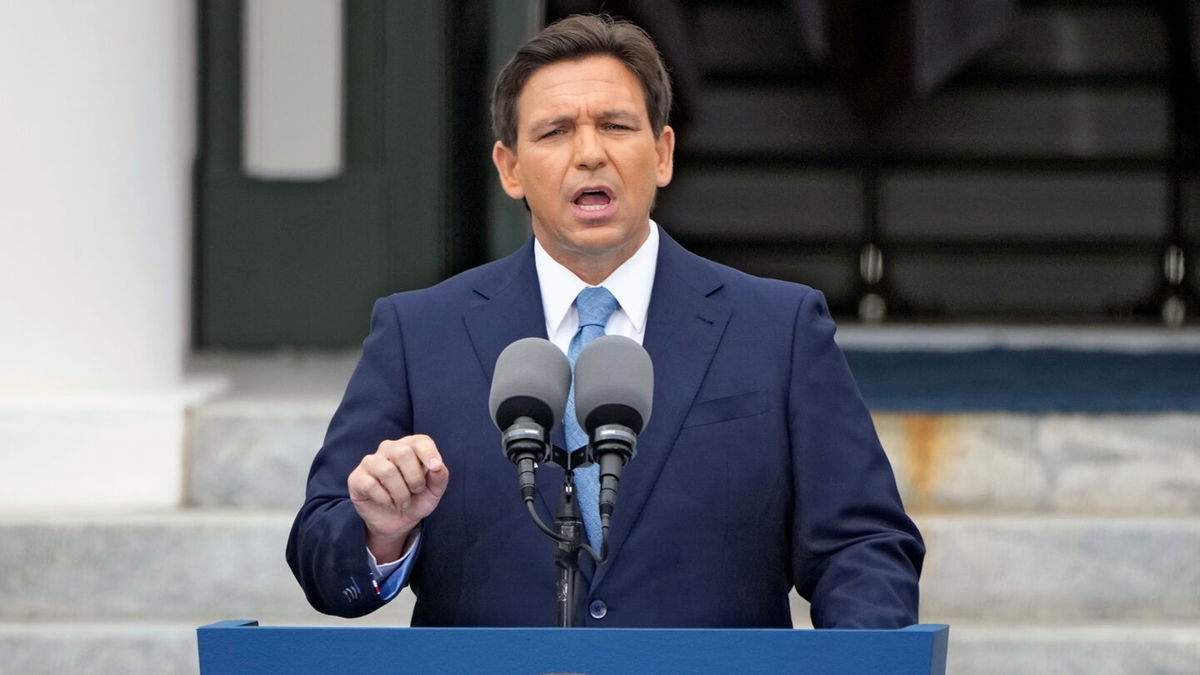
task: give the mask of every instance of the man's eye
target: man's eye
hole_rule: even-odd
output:
[[[561,135],[566,132],[561,128],[556,128],[544,134],[541,138],[547,138],[556,136]]]
[[[612,130],[616,130],[621,131],[628,130],[631,128],[623,124],[613,123],[608,123],[606,126],[607,129]]]

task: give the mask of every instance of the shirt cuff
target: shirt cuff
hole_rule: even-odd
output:
[[[412,537],[405,553],[397,560],[386,563],[380,564],[368,548],[367,555],[371,574],[377,588],[380,598],[386,602],[394,598],[407,583],[419,551],[422,538],[418,529]]]

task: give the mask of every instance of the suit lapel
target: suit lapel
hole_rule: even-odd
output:
[[[514,341],[528,337],[546,337],[545,320],[533,253],[531,238],[520,250],[497,264],[495,271],[481,279],[473,288],[478,300],[464,314],[463,319],[479,363],[490,386],[495,365],[501,352]],[[538,468],[538,486],[554,485],[556,489],[561,482],[561,471],[543,465]],[[539,491],[538,507],[542,518],[548,522],[553,518],[551,504],[544,489]],[[553,433],[554,442],[561,446],[564,441],[560,424]],[[548,491],[553,493],[553,503],[557,503],[558,489]]]
[[[480,365],[489,384],[499,355],[512,342],[529,336],[546,337],[544,315],[530,240],[522,249],[498,263],[493,273],[483,277],[475,285],[476,301],[464,314],[463,319]]]
[[[594,583],[599,583],[620,553],[623,543],[639,518],[678,435],[727,325],[731,311],[717,293],[722,284],[706,262],[683,249],[663,232],[661,241],[644,342],[654,366],[654,395],[650,421],[639,437],[637,454],[623,473],[610,532],[609,561],[595,572]]]

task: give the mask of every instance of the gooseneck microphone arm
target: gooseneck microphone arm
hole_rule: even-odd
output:
[[[572,464],[571,459],[583,460],[584,453],[580,452],[571,458],[560,448],[549,445],[546,430],[530,417],[519,417],[501,434],[506,454],[517,467],[519,490],[532,519],[539,529],[557,542],[569,543],[572,536],[550,528],[540,517],[535,508],[535,498],[537,493],[536,468],[541,461],[546,461],[566,467],[578,466],[578,461]],[[573,504],[573,513],[556,514],[556,522],[559,517],[580,519],[575,499],[572,470],[568,467],[564,482],[564,496],[560,504]],[[603,562],[603,558],[590,546],[578,539],[576,548],[585,550],[599,562]]]
[[[561,518],[572,519],[581,519],[578,509],[573,478],[573,469],[569,468],[565,470],[562,498],[559,509],[556,513],[556,526]],[[557,542],[566,542],[570,541],[570,535],[555,530],[546,525],[535,509],[536,484],[533,491],[526,497],[525,483],[521,482],[522,496],[532,519],[539,529]],[[603,563],[606,558],[585,542],[582,536],[575,540],[575,548],[586,552],[599,563]],[[565,467],[572,466],[579,467],[580,463],[571,464],[570,460],[562,459],[567,453],[559,447],[552,447],[553,456],[560,458],[549,462]],[[580,458],[584,457],[584,451],[580,450],[570,455]],[[572,510],[564,512],[563,507],[566,503],[573,505]],[[522,468],[518,466],[518,473]]]
[[[614,508],[621,470],[635,452],[637,435],[628,427],[618,424],[598,425],[592,434],[592,454],[598,458],[599,470],[599,509],[603,546],[602,550],[603,556],[607,557],[607,543],[611,517]]]

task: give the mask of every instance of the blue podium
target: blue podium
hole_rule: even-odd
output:
[[[340,674],[419,673],[423,674],[574,673],[593,675],[663,673],[737,673],[819,673],[823,675],[945,674],[949,629],[947,625],[923,624],[897,630],[843,630],[474,628],[306,627],[259,626],[255,620],[222,621],[197,629],[201,675],[336,673]]]

